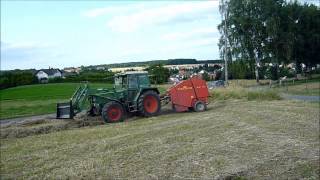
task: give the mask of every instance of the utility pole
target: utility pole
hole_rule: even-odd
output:
[[[224,2],[224,0],[222,0],[220,1],[221,13],[222,18],[224,21],[224,62],[225,78],[225,84],[228,85],[228,70],[227,53],[227,22],[226,24],[227,16],[227,10],[226,6]]]

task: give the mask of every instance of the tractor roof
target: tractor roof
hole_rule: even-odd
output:
[[[148,74],[148,72],[146,71],[126,71],[128,72],[118,73],[114,75],[117,76],[122,76],[136,74]]]

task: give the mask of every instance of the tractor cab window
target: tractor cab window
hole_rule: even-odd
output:
[[[143,74],[145,75],[140,75],[138,76],[139,80],[139,84],[143,86],[149,86],[150,84],[149,79],[147,74]]]
[[[128,76],[128,87],[133,89],[137,89],[138,88],[137,77],[135,76],[130,75],[132,76]]]
[[[121,89],[122,85],[122,78],[120,77],[115,77],[114,80],[114,88],[117,89]]]
[[[127,76],[123,76],[122,79],[122,88],[125,88],[126,90],[127,86]]]
[[[126,76],[117,76],[119,77],[115,77],[114,81],[114,85],[115,89],[119,89],[126,88],[127,86],[127,80]]]

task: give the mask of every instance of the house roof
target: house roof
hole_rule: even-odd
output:
[[[53,75],[58,72],[63,73],[58,69],[42,69],[38,70],[36,74],[40,71],[42,71],[49,75],[49,76],[52,75]]]

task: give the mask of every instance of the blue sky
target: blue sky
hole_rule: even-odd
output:
[[[1,1],[1,69],[11,69],[42,68],[55,67],[60,68],[74,66],[105,64],[135,61],[141,61],[158,59],[181,58],[214,59],[219,57],[217,44],[219,36],[217,25],[221,19],[218,9],[218,1],[178,1],[174,2],[166,1],[122,1],[118,2],[114,1],[40,1]]]
[[[218,42],[219,36],[217,26],[221,19],[218,8],[219,1],[57,1],[8,1],[1,1],[1,70],[9,69],[46,68],[51,67],[60,68],[73,66],[107,64],[134,61],[142,61],[159,59],[180,58],[213,59],[219,58]]]

